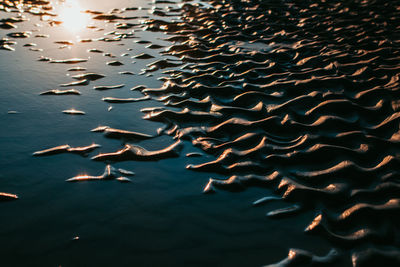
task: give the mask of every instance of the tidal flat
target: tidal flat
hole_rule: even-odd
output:
[[[400,266],[400,64],[400,2],[392,0],[311,1],[243,0],[121,0],[113,1],[79,0],[0,0],[0,266],[277,266],[354,266]]]

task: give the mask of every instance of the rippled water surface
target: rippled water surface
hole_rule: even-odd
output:
[[[0,266],[396,266],[400,265],[399,219],[400,203],[399,167],[400,7],[398,1],[243,1],[235,0],[193,1],[129,0],[109,1],[0,1],[0,183]]]

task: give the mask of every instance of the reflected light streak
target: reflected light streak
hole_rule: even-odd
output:
[[[88,22],[89,18],[88,14],[82,12],[85,11],[80,7],[79,2],[78,0],[66,0],[60,8],[59,13],[59,18],[63,23],[62,25],[68,30],[72,32],[76,33],[80,31],[85,28]]]

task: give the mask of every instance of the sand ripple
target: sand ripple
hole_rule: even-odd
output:
[[[170,127],[164,132],[177,138],[190,140],[209,154],[215,155],[216,159],[199,164],[186,166],[189,170],[221,173],[230,177],[224,180],[211,178],[203,191],[208,193],[220,190],[242,191],[251,186],[269,187],[275,190],[275,195],[256,201],[256,205],[279,199],[288,203],[286,208],[267,211],[269,217],[293,216],[305,210],[312,210],[317,214],[306,228],[305,233],[322,235],[336,246],[357,249],[352,255],[353,266],[368,266],[368,259],[376,257],[392,266],[400,265],[398,245],[392,235],[398,231],[396,215],[399,208],[399,104],[399,68],[400,52],[398,31],[400,27],[397,19],[400,15],[399,3],[392,1],[361,1],[340,2],[310,1],[296,2],[224,1],[214,0],[205,5],[186,3],[181,7],[182,21],[176,22],[156,19],[147,21],[147,30],[167,32],[173,36],[168,38],[173,44],[161,53],[178,58],[186,65],[169,71],[163,88],[143,89],[143,93],[165,103],[166,109],[146,112],[145,119],[169,123]],[[325,257],[319,257],[303,251],[292,250],[286,259],[274,266],[329,265],[337,253],[332,251]],[[166,64],[159,61],[148,66],[148,71],[161,68]],[[384,245],[390,247],[392,252],[385,252],[379,248]],[[368,243],[373,247],[364,250],[359,247]],[[182,109],[170,111],[169,106]]]

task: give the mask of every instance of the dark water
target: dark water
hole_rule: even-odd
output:
[[[278,262],[277,266],[396,266],[400,265],[399,234],[399,146],[400,6],[398,1],[183,1],[121,1],[110,2],[88,1],[26,1],[20,5],[15,1],[0,1],[1,17],[0,103],[1,191],[0,257],[2,266],[260,266]]]

